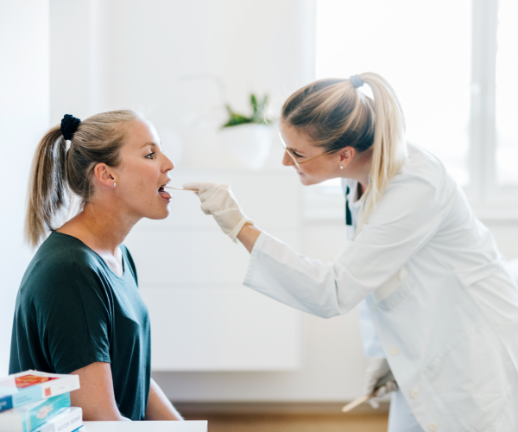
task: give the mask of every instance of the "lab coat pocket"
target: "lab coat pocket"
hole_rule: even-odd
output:
[[[445,409],[451,410],[451,415],[457,418],[458,422],[471,432],[497,430],[498,423],[500,414],[504,411],[510,388],[507,375],[508,356],[496,335],[489,326],[479,322],[456,336],[436,357],[424,370],[424,377],[429,383],[432,390]]]
[[[381,309],[386,310],[390,310],[400,303],[408,294],[410,290],[410,286],[408,283],[404,283],[407,277],[407,271],[403,268],[375,291],[374,290],[373,297]]]

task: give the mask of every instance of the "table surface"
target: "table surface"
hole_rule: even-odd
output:
[[[144,421],[136,422],[114,421],[85,421],[86,432],[170,432],[207,432],[207,421]]]

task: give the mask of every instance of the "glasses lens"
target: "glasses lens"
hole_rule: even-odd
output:
[[[287,147],[280,133],[279,132],[279,137],[284,149],[286,153],[290,156],[294,163],[297,168],[300,169],[299,163],[297,161],[295,157]]]

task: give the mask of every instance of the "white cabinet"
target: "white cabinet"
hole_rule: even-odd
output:
[[[140,289],[150,311],[152,330],[152,369],[158,371],[268,371],[297,369],[301,364],[301,320],[300,313],[242,286],[250,256],[242,245],[234,243],[222,233],[212,217],[202,214],[198,197],[190,192],[178,191],[173,193],[170,216],[164,221],[142,220],[125,241],[136,262]],[[260,172],[204,170],[173,170],[171,184],[179,186],[188,181],[215,181],[230,184],[243,210],[262,229],[300,250],[302,234],[301,187],[294,173],[274,170]]]

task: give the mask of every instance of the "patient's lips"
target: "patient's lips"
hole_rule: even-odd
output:
[[[166,186],[164,185],[163,185],[159,188],[158,192],[161,198],[167,201],[169,201],[172,197],[169,193],[165,191],[164,187]]]

